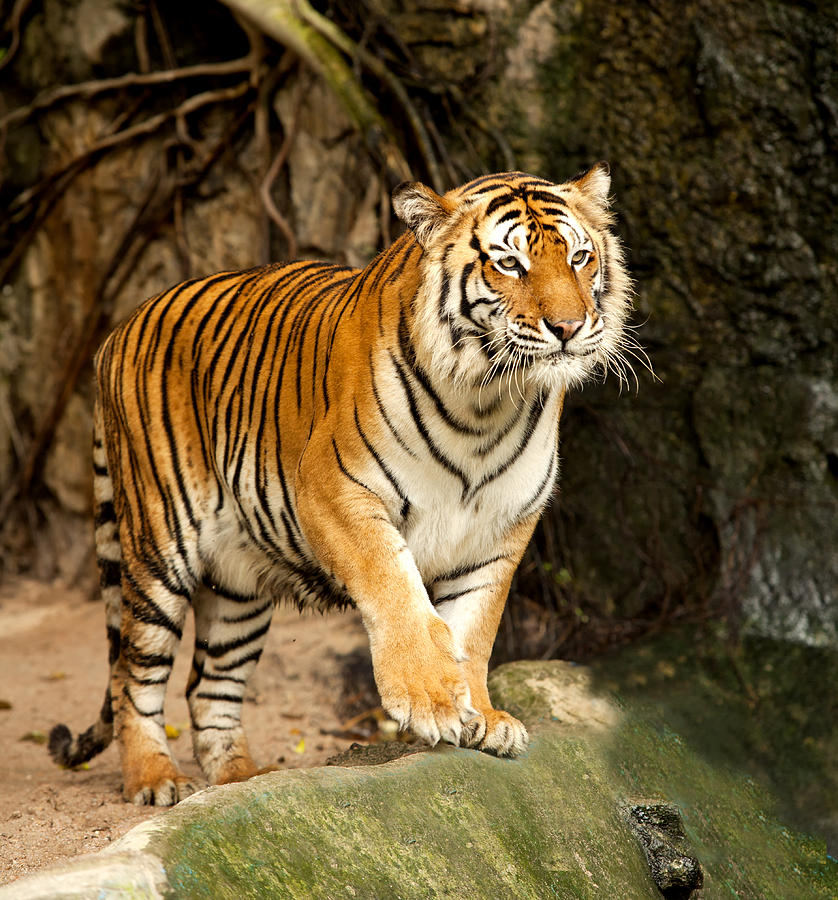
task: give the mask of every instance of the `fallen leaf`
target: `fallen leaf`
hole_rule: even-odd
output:
[[[4,699],[0,699],[0,710],[7,710],[12,708],[12,703],[9,701]]]
[[[305,740],[303,737],[299,742],[294,748],[294,752],[300,754],[304,753],[305,749]]]
[[[166,724],[165,729],[166,737],[171,740],[175,740],[180,736],[181,732],[179,728],[175,726],[170,724]]]
[[[47,739],[45,734],[41,731],[33,730],[22,735],[19,740],[31,742],[38,744],[44,744]]]
[[[660,660],[657,666],[658,673],[667,678],[673,678],[676,674],[676,667],[670,662],[666,660]]]
[[[51,681],[55,681],[64,679],[67,677],[65,672],[61,671],[54,671],[46,676],[46,680]]]

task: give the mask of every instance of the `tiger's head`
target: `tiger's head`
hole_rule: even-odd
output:
[[[414,302],[413,340],[431,361],[435,372],[445,372],[454,380],[485,384],[498,379],[544,386],[568,387],[610,367],[624,380],[628,366],[624,352],[634,339],[624,330],[632,293],[620,243],[611,229],[613,218],[609,210],[609,167],[601,163],[570,181],[559,185],[520,172],[483,176],[441,196],[418,182],[401,184],[393,193],[394,208],[423,249],[421,287]]]

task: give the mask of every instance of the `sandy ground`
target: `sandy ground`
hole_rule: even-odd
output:
[[[101,849],[141,821],[167,812],[132,806],[121,800],[118,755],[115,744],[81,770],[60,770],[50,760],[42,738],[56,722],[66,722],[74,732],[86,728],[98,714],[106,685],[107,665],[103,607],[88,591],[29,581],[6,583],[0,592],[0,884],[58,861]],[[357,614],[302,615],[283,607],[276,612],[269,641],[248,691],[243,715],[254,757],[259,764],[295,767],[322,765],[329,757],[348,748],[361,734],[341,729],[349,717],[378,703],[370,682],[366,636]],[[200,774],[192,755],[184,693],[194,635],[189,621],[167,694],[166,720],[182,733],[171,742],[173,754],[187,774]]]

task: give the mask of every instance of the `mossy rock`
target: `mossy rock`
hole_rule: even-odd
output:
[[[511,760],[445,745],[380,764],[275,772],[241,784],[209,788],[134,830],[114,845],[115,853],[96,856],[104,884],[109,864],[136,854],[166,870],[162,892],[147,878],[130,896],[193,898],[427,898],[431,897],[516,898],[661,897],[657,882],[691,869],[704,886],[698,889],[670,887],[664,897],[837,897],[838,865],[828,859],[824,843],[791,830],[775,817],[773,799],[752,780],[703,757],[682,737],[636,703],[595,689],[592,670],[564,662],[527,662],[502,666],[489,679],[495,702],[522,716],[531,730],[531,746],[525,757]],[[10,898],[95,896],[89,893],[72,893],[66,870],[56,873],[62,892],[36,891],[24,881],[13,887]]]

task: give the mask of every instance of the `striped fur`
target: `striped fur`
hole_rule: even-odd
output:
[[[487,664],[512,576],[558,476],[558,418],[566,389],[611,366],[619,370],[630,291],[619,244],[610,229],[608,169],[601,165],[561,186],[520,173],[486,176],[442,196],[415,182],[396,189],[393,205],[411,229],[361,271],[312,261],[223,273],[181,284],[147,302],[110,335],[98,354],[94,449],[96,541],[110,646],[111,681],[99,722],[75,739],[63,724],[53,729],[49,748],[58,763],[77,766],[118,737],[127,800],[169,805],[195,789],[170,757],[162,721],[166,684],[190,603],[195,608],[196,642],[188,693],[195,753],[210,783],[245,779],[256,772],[239,719],[245,685],[263,647],[275,600],[288,599],[302,606],[357,606],[368,630],[377,685],[389,715],[420,736],[512,756],[525,750],[528,736],[522,722],[491,706],[486,686]]]

